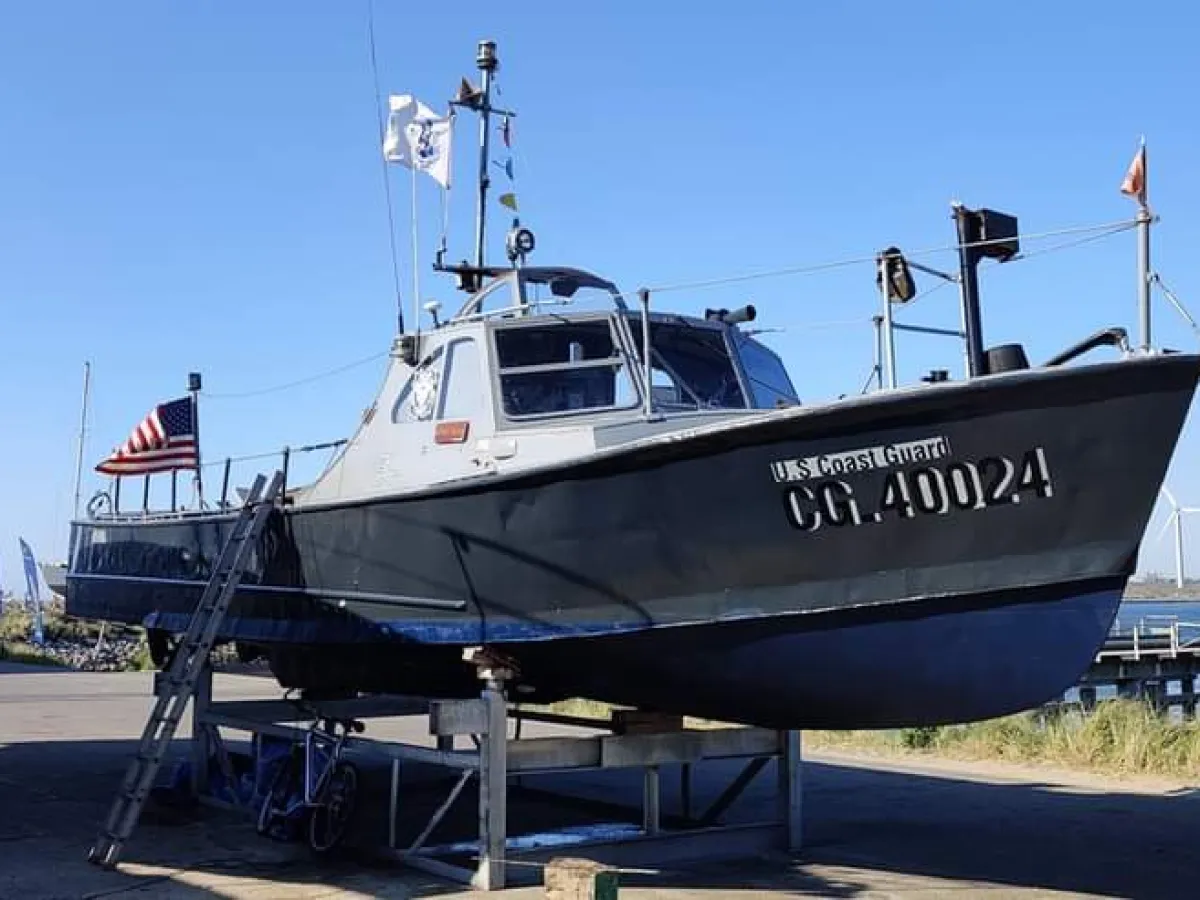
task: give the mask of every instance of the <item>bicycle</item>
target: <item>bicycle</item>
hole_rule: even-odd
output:
[[[306,708],[314,717],[302,744],[294,743],[286,757],[276,770],[259,808],[257,830],[260,835],[275,835],[280,831],[289,834],[292,825],[306,826],[308,842],[314,852],[325,853],[333,849],[344,837],[355,811],[358,783],[358,767],[340,758],[350,733],[361,733],[365,727],[359,720],[324,717]]]

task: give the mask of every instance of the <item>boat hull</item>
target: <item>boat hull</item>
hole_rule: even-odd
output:
[[[633,445],[549,470],[469,482],[420,495],[290,509],[277,515],[224,629],[228,637],[271,645],[327,646],[330,666],[292,666],[336,682],[334,661],[354,645],[361,687],[427,669],[441,682],[446,651],[473,644],[502,644],[524,664],[532,687],[553,692],[586,686],[590,696],[711,716],[830,727],[915,724],[976,718],[1042,702],[1070,683],[1104,639],[1197,383],[1197,357],[1179,355],[1068,369],[1040,370],[909,392],[881,394],[819,410],[794,410]],[[75,522],[67,607],[72,614],[182,629],[231,519],[198,516],[171,522]],[[630,683],[579,677],[568,670],[584,664],[643,672]],[[676,657],[697,684],[657,669],[659,660]],[[701,634],[706,651],[697,657],[686,650]],[[923,658],[937,651],[950,661],[942,668]]]

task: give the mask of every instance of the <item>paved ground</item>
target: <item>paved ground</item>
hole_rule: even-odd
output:
[[[803,896],[884,898],[1093,896],[1165,898],[1197,896],[1200,877],[1200,794],[1158,781],[1114,782],[1100,778],[987,766],[930,765],[820,756],[805,767],[807,847],[796,859],[772,858],[623,875],[622,897],[692,900],[722,897],[743,900]],[[361,859],[317,864],[300,848],[259,838],[248,824],[223,813],[148,809],[120,872],[107,874],[83,860],[139,733],[148,705],[150,675],[58,672],[0,664],[0,898],[200,897],[255,898],[470,896],[435,878]],[[272,685],[261,678],[220,676],[216,692],[222,699],[270,695]],[[573,783],[572,791],[609,799],[636,790],[636,780],[593,777]],[[737,814],[749,819],[771,802],[770,778],[762,774]],[[530,803],[513,814],[535,828],[556,820],[564,811]],[[698,802],[721,788],[714,777],[697,786]],[[521,900],[540,896],[540,889],[519,889],[503,895]],[[417,734],[416,722],[394,724],[394,731]],[[667,791],[665,810],[677,802]]]

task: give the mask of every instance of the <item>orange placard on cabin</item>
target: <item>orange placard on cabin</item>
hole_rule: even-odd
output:
[[[469,421],[450,421],[438,423],[435,428],[435,442],[439,444],[445,444],[462,443],[466,441],[469,431]]]

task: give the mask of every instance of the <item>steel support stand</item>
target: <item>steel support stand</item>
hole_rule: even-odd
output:
[[[507,814],[507,709],[503,684],[510,674],[505,669],[482,667],[479,674],[486,684],[481,696],[486,705],[488,730],[482,738],[479,775],[480,779],[479,795],[480,851],[479,864],[471,886],[484,890],[495,890],[505,887],[505,861]]]
[[[645,766],[643,785],[643,829],[646,835],[658,835],[661,830],[661,812],[660,773],[658,765]]]
[[[800,731],[781,732],[782,745],[779,760],[779,785],[780,817],[784,824],[785,831],[786,849],[790,852],[799,851],[803,846],[802,767],[802,739]]]
[[[691,820],[692,801],[691,790],[692,785],[691,772],[691,762],[683,762],[680,766],[680,788],[681,810],[682,817],[686,820]]]
[[[192,703],[191,775],[193,795],[199,797],[209,792],[208,765],[213,751],[211,730],[204,723],[212,701],[213,687],[213,674],[210,662],[206,662],[195,686]]]

